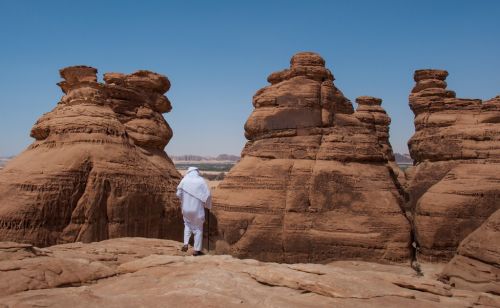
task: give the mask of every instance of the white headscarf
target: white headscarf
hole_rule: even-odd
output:
[[[177,189],[181,189],[186,192],[205,203],[210,196],[210,190],[205,180],[201,177],[199,173],[198,168],[194,167],[189,167],[184,177],[181,181],[177,188]]]

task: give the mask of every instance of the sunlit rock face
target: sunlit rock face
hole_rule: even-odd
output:
[[[245,124],[245,135],[248,141],[242,152],[242,159],[229,173],[214,193],[214,214],[217,220],[212,225],[211,236],[218,252],[269,261],[292,262],[315,262],[332,259],[359,259],[383,261],[403,261],[410,257],[410,226],[401,209],[404,202],[393,166],[393,155],[388,139],[389,118],[381,106],[381,100],[373,97],[358,97],[358,107],[355,112],[351,103],[333,83],[334,77],[319,54],[304,52],[292,56],[290,68],[270,75],[267,80],[272,84],[257,91],[253,99],[254,110]]]
[[[12,160],[0,173],[0,240],[26,242],[41,246],[78,241],[96,241],[115,237],[132,236],[180,238],[182,221],[174,191],[180,177],[173,164],[163,149],[172,136],[172,130],[161,114],[171,110],[171,104],[163,94],[170,88],[170,81],[164,76],[148,71],[139,71],[129,75],[116,73],[104,74],[104,83],[98,83],[95,68],[84,66],[74,66],[62,69],[60,73],[63,80],[59,85],[65,94],[55,108],[41,117],[32,128],[31,135],[36,140],[26,150]]]
[[[407,207],[412,210],[415,223],[416,235],[420,248],[420,259],[434,261],[449,260],[454,254],[460,242],[483,223],[491,214],[500,208],[500,96],[484,102],[478,99],[470,99],[456,98],[455,92],[447,89],[446,78],[449,72],[429,69],[416,71],[414,77],[416,83],[409,98],[410,106],[415,115],[415,133],[408,143],[411,156],[414,160],[415,166],[407,170],[408,180],[406,187],[410,197]]]
[[[463,240],[458,248],[457,252],[453,258],[444,269],[442,274],[442,278],[448,280],[456,287],[491,293],[496,295],[500,294],[500,210],[496,210],[482,225]]]

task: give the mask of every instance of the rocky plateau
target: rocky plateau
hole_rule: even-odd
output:
[[[226,255],[211,255],[200,257],[187,256],[179,250],[181,243],[167,240],[139,238],[121,238],[92,243],[71,243],[42,248],[9,242],[0,242],[0,307],[167,307],[191,306],[216,307],[431,307],[484,307],[500,305],[499,297],[488,293],[454,288],[435,279],[435,265],[429,265],[427,277],[418,277],[409,267],[400,265],[385,265],[360,261],[339,261],[326,264],[284,264],[260,262],[252,259],[239,259]]]

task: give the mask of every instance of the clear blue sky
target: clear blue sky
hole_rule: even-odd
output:
[[[384,1],[177,1],[22,1],[0,1],[0,156],[17,154],[32,142],[29,132],[36,119],[53,108],[62,94],[56,84],[59,80],[58,69],[71,65],[84,64],[96,67],[100,74],[111,71],[129,73],[139,69],[147,69],[167,75],[173,84],[167,95],[173,104],[173,112],[164,115],[174,131],[174,137],[166,149],[169,154],[198,154],[211,155],[221,153],[239,154],[244,144],[243,125],[252,109],[251,99],[255,91],[267,84],[268,73],[288,67],[289,59],[297,51],[314,51],[321,54],[336,77],[336,84],[352,102],[357,96],[370,95],[383,98],[383,104],[392,119],[391,140],[396,152],[407,152],[407,141],[413,132],[413,115],[408,106],[408,94],[413,84],[413,70],[421,68],[441,68],[449,71],[448,84],[459,96],[486,99],[500,94],[500,1],[491,0],[409,1],[402,0]]]

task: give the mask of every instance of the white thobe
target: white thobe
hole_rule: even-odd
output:
[[[185,190],[193,187],[188,187],[190,178],[200,177],[196,169],[192,174],[186,175],[186,182],[177,189],[177,195],[181,201],[183,218],[185,227],[184,232],[184,245],[188,245],[191,235],[194,234],[194,250],[198,251],[202,251],[203,231],[203,226],[205,219],[205,213],[204,208],[211,209],[211,196],[208,187],[204,187],[208,192],[205,196],[208,196],[204,202]],[[203,179],[202,186],[206,185]],[[185,189],[181,188],[185,186]]]
[[[206,204],[181,189],[177,190],[177,196],[181,199],[182,207],[182,212],[185,226],[184,231],[184,245],[188,245],[190,237],[193,233],[194,237],[194,250],[198,251],[202,251],[203,231],[203,226],[205,219],[205,214],[204,207],[211,209],[210,198],[207,200]]]

